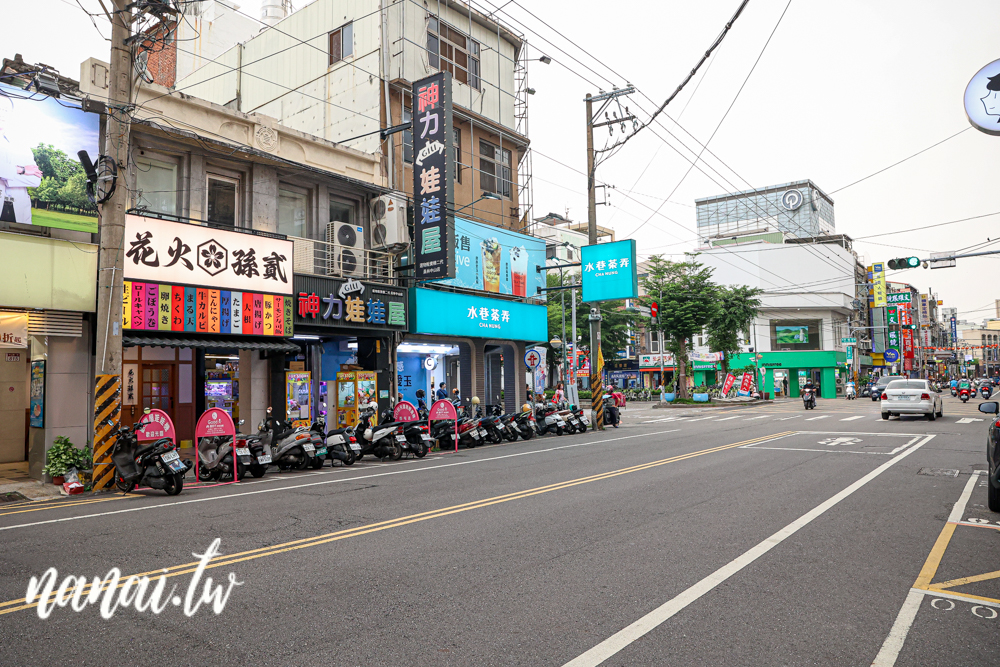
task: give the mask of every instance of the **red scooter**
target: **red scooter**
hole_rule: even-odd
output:
[[[961,388],[958,393],[961,401],[965,403],[969,400],[970,396],[970,390],[967,388]]]

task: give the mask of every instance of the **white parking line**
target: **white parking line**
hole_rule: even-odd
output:
[[[564,665],[564,667],[593,667],[602,663],[665,622],[735,575],[830,509],[835,506],[907,456],[931,440],[934,436],[930,435],[917,444],[878,467],[769,537],[657,608],[625,628]]]
[[[864,416],[862,415],[857,415],[859,416],[854,416],[842,419],[839,421],[851,421],[864,418]]]
[[[872,667],[893,667],[904,644],[910,628],[914,621],[924,596],[929,594],[939,596],[938,593],[911,588],[908,593],[893,625],[878,654],[872,663]],[[970,477],[959,499],[955,504],[949,517],[948,522],[959,521],[963,515],[980,473],[976,470]]]

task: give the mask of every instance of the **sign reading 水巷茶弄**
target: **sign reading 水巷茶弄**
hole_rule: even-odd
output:
[[[410,332],[416,334],[430,334],[529,341],[545,341],[548,334],[547,310],[545,306],[526,303],[514,300],[508,300],[421,288],[410,288]]]
[[[589,302],[634,298],[638,297],[638,278],[635,264],[636,254],[636,246],[634,238],[621,241],[584,246],[581,250],[581,269],[582,301]]]
[[[292,266],[293,243],[285,239],[129,214],[126,218],[123,278],[133,281],[201,286],[222,290],[271,293],[284,295],[293,293]]]
[[[453,176],[452,81],[450,72],[442,71],[414,82],[412,88],[412,114],[414,229],[414,272],[416,280],[435,280],[455,278],[454,246],[455,240]]]

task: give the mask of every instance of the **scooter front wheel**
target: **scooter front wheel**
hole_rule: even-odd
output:
[[[198,481],[205,482],[212,481],[218,478],[219,474],[218,469],[211,470],[202,464],[199,464],[198,473]]]
[[[181,493],[183,486],[183,473],[178,473],[173,475],[173,480],[172,485],[167,487],[165,491],[168,496],[175,496]]]

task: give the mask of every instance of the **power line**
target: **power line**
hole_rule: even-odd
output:
[[[891,232],[887,232],[860,237],[854,238],[855,242],[888,235],[898,235],[926,229],[940,227],[988,217],[1000,214],[1000,211],[964,218],[942,223],[933,224],[920,227]]]

